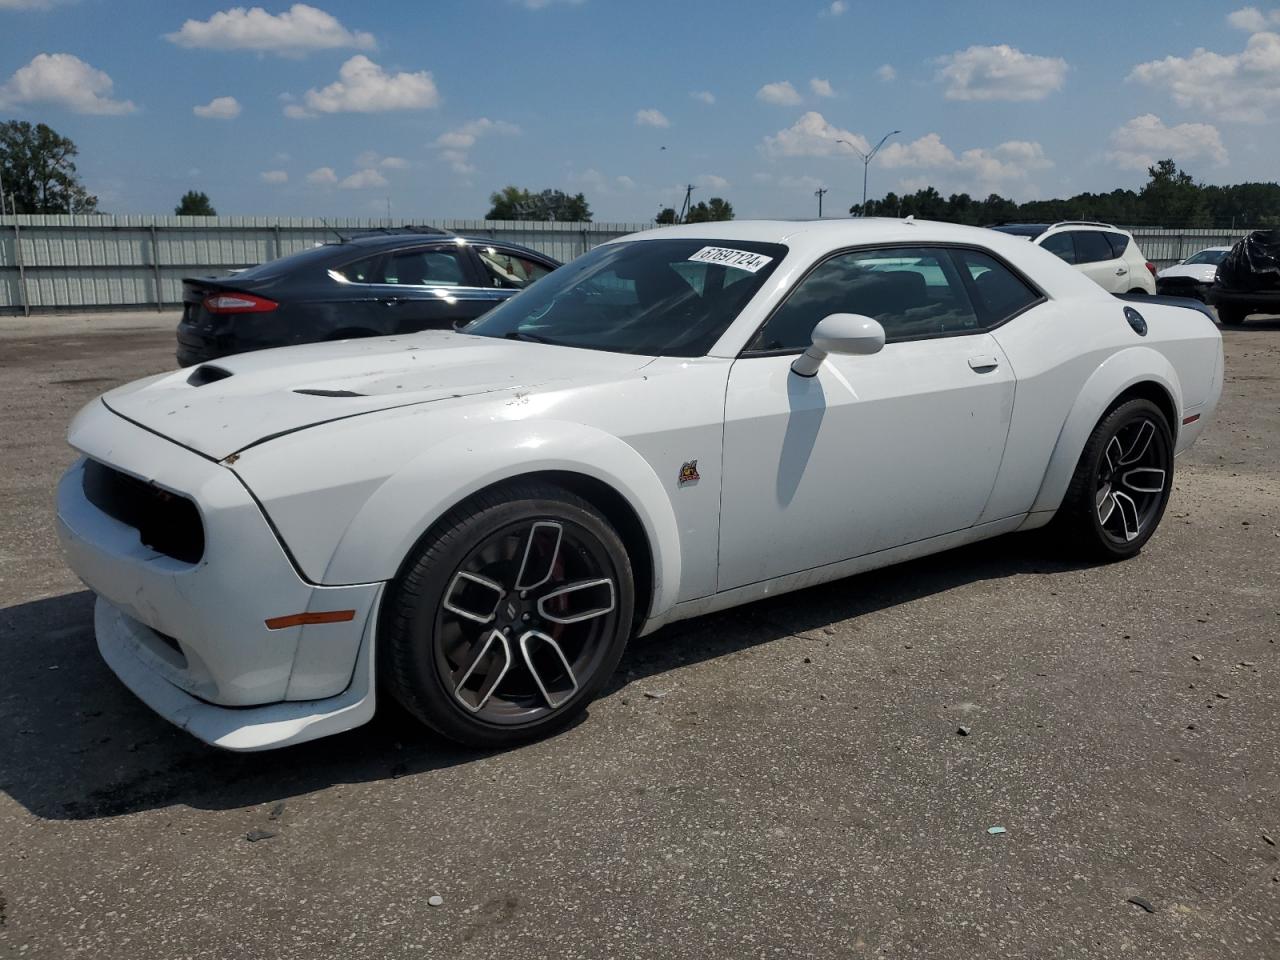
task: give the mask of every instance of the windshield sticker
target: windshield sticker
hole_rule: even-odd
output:
[[[747,251],[708,246],[702,248],[687,259],[692,262],[702,262],[720,265],[746,271],[754,274],[772,262],[773,257]]]

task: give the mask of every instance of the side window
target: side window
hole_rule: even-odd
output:
[[[382,283],[402,285],[451,286],[463,285],[467,282],[462,257],[466,254],[457,250],[446,250],[425,248],[396,251],[387,257]]]
[[[493,286],[511,289],[521,289],[551,272],[549,268],[525,257],[493,247],[476,246],[475,249]]]
[[[837,255],[819,265],[797,285],[760,331],[750,349],[761,351],[803,349],[809,346],[814,325],[832,313],[853,313],[871,317],[882,323],[888,341],[922,338],[979,329],[979,320],[960,277],[946,251],[927,248],[888,248],[877,250],[863,250]]]
[[[1072,232],[1075,242],[1078,263],[1095,263],[1115,259],[1111,243],[1108,240],[1107,235],[1100,231],[1083,230]]]
[[[954,251],[954,256],[962,270],[966,271],[973,282],[973,289],[987,326],[998,324],[1042,299],[1041,295],[1003,264],[986,253],[966,249]]]
[[[381,258],[379,255],[365,258],[331,269],[329,273],[350,283],[378,283],[377,266]]]
[[[1123,257],[1128,246],[1129,241],[1129,237],[1123,234],[1117,233],[1105,233],[1103,235],[1110,244],[1113,258],[1119,258]]]
[[[1040,245],[1046,250],[1054,254],[1069,264],[1074,264],[1078,262],[1071,232],[1065,232],[1050,235]]]

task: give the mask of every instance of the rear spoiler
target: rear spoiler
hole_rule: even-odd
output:
[[[1209,306],[1198,300],[1193,298],[1162,295],[1154,295],[1127,293],[1117,293],[1112,295],[1123,301],[1136,304],[1156,304],[1180,307],[1195,310],[1203,314],[1211,320],[1216,320],[1214,313]]]

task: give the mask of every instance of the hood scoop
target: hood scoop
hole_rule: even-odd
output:
[[[225,368],[209,364],[203,364],[196,368],[186,380],[189,385],[195,387],[204,386],[230,377],[234,374]]]
[[[367,396],[367,394],[348,390],[338,389],[304,388],[293,389],[294,394],[311,396],[337,398],[346,398]]]

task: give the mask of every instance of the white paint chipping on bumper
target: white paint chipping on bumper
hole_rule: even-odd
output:
[[[211,745],[233,751],[254,751],[272,749],[312,740],[357,727],[372,718],[375,708],[375,695],[372,682],[372,617],[366,630],[350,686],[339,695],[322,700],[285,702],[245,708],[220,707],[195,698],[164,678],[148,660],[148,628],[98,596],[95,607],[95,629],[99,650],[109,667],[136,696],[166,720]]]

